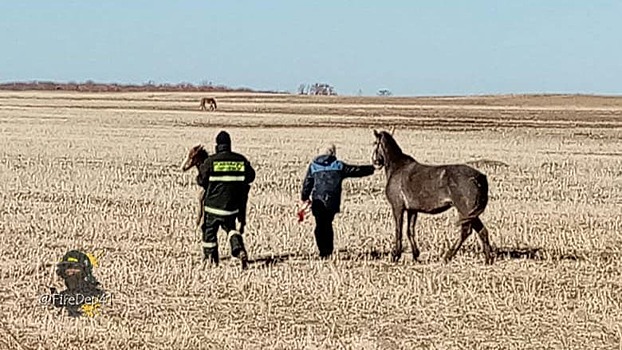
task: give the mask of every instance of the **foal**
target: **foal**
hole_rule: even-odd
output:
[[[398,262],[402,252],[402,231],[404,211],[407,213],[407,234],[412,250],[413,260],[417,260],[420,253],[415,240],[414,230],[418,213],[439,214],[454,206],[457,210],[460,218],[459,223],[461,227],[460,236],[444,255],[444,262],[448,263],[455,255],[474,228],[478,233],[484,250],[486,264],[492,264],[493,260],[488,232],[479,217],[488,204],[488,184],[487,177],[476,169],[462,164],[440,165],[428,165],[417,162],[413,157],[403,153],[391,133],[374,131],[375,140],[372,161],[376,169],[385,168],[387,181],[385,193],[393,212],[396,228],[392,260]]]
[[[191,148],[187,156],[182,164],[181,169],[185,172],[194,167],[198,168],[209,156],[208,152],[200,144]],[[197,228],[200,224],[204,214],[203,199],[205,191],[202,187],[201,189],[199,199],[199,208],[198,215],[195,221]]]

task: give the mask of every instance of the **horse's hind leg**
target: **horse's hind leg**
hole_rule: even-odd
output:
[[[392,262],[397,262],[401,257],[402,252],[403,248],[402,246],[403,214],[403,209],[399,208],[394,208],[393,211],[395,222],[396,227],[394,243],[394,247],[392,253]]]
[[[454,244],[446,253],[444,258],[444,262],[447,263],[453,258],[464,242],[472,232],[472,226],[471,221],[466,221],[461,223],[461,230],[460,237],[456,240]]]
[[[420,252],[418,248],[415,237],[415,229],[417,218],[417,211],[407,211],[407,236],[409,240],[411,247],[414,262],[419,258]]]
[[[485,264],[492,264],[493,262],[492,250],[489,241],[489,235],[487,229],[483,224],[479,218],[477,218],[472,221],[472,226],[474,230],[478,232],[479,237],[481,241],[485,256]]]

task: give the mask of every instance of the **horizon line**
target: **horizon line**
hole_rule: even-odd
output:
[[[186,81],[157,83],[151,79],[144,83],[110,82],[96,81],[89,79],[81,81],[67,80],[69,81],[31,79],[33,80],[0,80],[0,91],[68,91],[60,89],[27,89],[15,90],[7,88],[12,85],[51,85],[62,86],[71,85],[82,86],[87,85],[104,87],[105,86],[115,86],[123,88],[147,88],[152,87],[157,89],[176,88],[182,90],[170,91],[159,91],[164,92],[211,92],[209,91],[184,91],[184,88],[206,89],[212,92],[253,93],[272,94],[302,96],[330,96],[328,95],[322,95],[300,94],[292,91],[266,90],[257,89],[245,86],[234,87],[223,84],[205,83],[194,83]],[[472,97],[501,96],[581,96],[604,97],[622,97],[622,93],[571,92],[555,91],[543,91],[539,92],[499,92],[455,94],[450,93],[446,94],[424,94],[396,95],[380,96],[376,94],[370,95],[360,95],[357,93],[338,93],[331,96],[338,97],[371,97],[394,98],[424,98],[428,97],[443,98]],[[158,90],[146,90],[142,91],[75,91],[78,92],[88,92],[92,93],[103,92],[158,92]]]

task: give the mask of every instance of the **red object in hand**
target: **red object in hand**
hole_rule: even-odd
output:
[[[297,212],[298,220],[299,223],[304,221],[305,215],[309,208],[311,203],[308,200],[306,203],[305,201],[303,208],[302,208]]]
[[[298,222],[302,222],[304,221],[305,213],[305,209],[300,209],[302,210],[298,211],[297,216],[298,214]]]

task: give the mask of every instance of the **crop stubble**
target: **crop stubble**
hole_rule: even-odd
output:
[[[172,348],[346,348],[365,349],[414,347],[427,348],[619,348],[622,334],[621,288],[622,170],[622,99],[546,96],[485,97],[465,99],[325,98],[221,93],[217,112],[199,112],[197,94],[88,94],[5,92],[0,93],[0,193],[1,265],[0,346],[11,348],[103,347]],[[400,263],[394,266],[385,255],[391,247],[394,227],[383,193],[384,173],[344,183],[343,211],[335,222],[337,255],[332,262],[316,260],[311,221],[298,224],[294,219],[300,184],[308,162],[324,142],[336,142],[339,156],[352,163],[369,163],[373,128],[397,125],[396,138],[405,151],[425,163],[471,162],[489,175],[491,201],[482,217],[500,254],[493,267],[484,267],[478,237],[472,236],[449,266],[439,263],[439,256],[458,235],[454,211],[437,216],[420,216],[416,234],[423,262],[414,264],[405,253]],[[258,170],[251,194],[246,240],[251,258],[258,261],[242,274],[235,259],[225,259],[219,269],[201,266],[197,234],[192,227],[196,196],[195,170],[183,174],[178,167],[189,148],[201,141],[212,151],[214,136],[223,127],[232,134],[234,149],[246,154]],[[51,282],[60,287],[51,265],[73,247],[107,252],[95,274],[112,294],[112,301],[96,319],[72,320],[38,304],[37,298]],[[229,252],[224,235],[219,239],[223,256]]]

